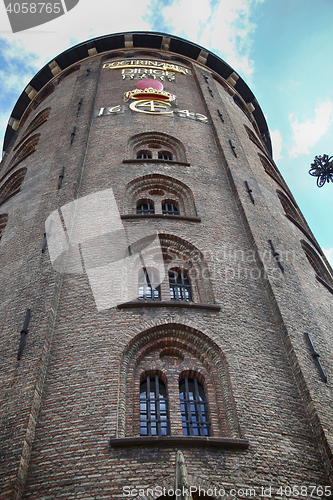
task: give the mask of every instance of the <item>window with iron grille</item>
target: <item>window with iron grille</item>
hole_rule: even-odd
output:
[[[153,214],[155,213],[154,208],[154,203],[151,201],[139,201],[137,205],[137,211],[136,209],[137,214]]]
[[[166,200],[162,202],[162,213],[168,215],[179,215],[179,212],[178,205],[176,202],[168,200]]]
[[[182,301],[192,301],[191,290],[191,286],[187,271],[183,269],[169,269],[169,280],[170,296],[171,300]]]
[[[139,286],[138,292],[139,294],[138,298],[142,300],[161,300],[160,284],[158,271],[155,269],[145,269],[140,270],[139,278],[138,282]]]
[[[164,151],[163,152],[159,152],[158,155],[158,159],[167,160],[172,160],[172,154],[170,152]]]
[[[203,386],[198,382],[196,378],[190,378],[186,377],[181,380],[179,385],[180,401],[182,420],[183,435],[188,436],[210,436],[210,425],[208,415],[208,410],[207,403]]]
[[[163,381],[156,375],[152,376],[148,375],[144,381],[140,384],[140,435],[147,436],[164,436],[169,434],[168,406],[167,401],[166,387]]]
[[[141,151],[137,153],[137,159],[151,159],[152,157],[151,153],[147,151]]]

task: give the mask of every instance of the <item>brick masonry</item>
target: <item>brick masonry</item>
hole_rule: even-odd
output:
[[[272,498],[287,498],[277,493],[279,487],[316,485],[324,487],[332,484],[332,371],[333,343],[331,333],[332,293],[318,281],[300,243],[306,236],[286,215],[277,193],[282,187],[265,171],[259,154],[274,166],[261,141],[251,114],[235,102],[233,89],[218,75],[187,57],[168,53],[170,63],[186,66],[191,74],[176,73],[176,80],[164,83],[165,90],[177,95],[173,116],[138,113],[129,109],[124,93],[135,88],[136,80],[122,79],[121,69],[102,68],[106,61],[142,59],[165,61],[165,53],[151,51],[122,50],[83,59],[76,71],[52,79],[53,91],[34,107],[18,129],[16,144],[26,137],[29,126],[44,108],[50,110],[47,120],[31,133],[40,135],[36,149],[16,164],[14,146],[1,164],[1,187],[16,170],[27,169],[20,190],[0,206],[0,214],[8,215],[0,243],[1,277],[1,414],[2,420],[1,499],[105,499],[126,498],[123,487],[175,487],[176,450],[183,451],[191,486],[257,489],[272,487]],[[124,230],[155,230],[160,234],[163,251],[186,269],[195,269],[192,279],[193,299],[198,307],[173,307],[169,300],[162,300],[159,307],[151,307],[143,302],[132,307],[114,307],[98,312],[86,273],[59,273],[52,267],[48,250],[42,254],[45,221],[49,214],[67,203],[106,189],[113,191],[121,216],[135,214],[136,193],[162,201],[158,189],[178,201],[182,218],[148,217],[123,217]],[[159,373],[168,389],[171,436],[182,435],[176,384],[182,374],[198,374],[206,390],[213,437],[248,440],[247,449],[208,445],[177,446],[164,443],[110,447],[110,438],[139,438],[139,385],[144,373]],[[325,384],[321,380],[303,334],[309,332],[329,380]],[[15,359],[27,307],[32,309],[22,360]],[[145,141],[154,145],[152,161],[136,160],[135,154]],[[158,148],[173,152],[173,161],[157,161]],[[182,109],[208,117],[207,123],[179,113]],[[96,117],[98,109],[119,106],[121,111]],[[284,269],[282,273],[267,241],[272,240]],[[245,126],[253,131],[261,147],[251,141]],[[162,282],[162,299],[168,296],[168,282]],[[252,189],[253,205],[244,182]],[[64,166],[61,190],[57,185]],[[155,498],[158,494],[147,492],[146,498]]]

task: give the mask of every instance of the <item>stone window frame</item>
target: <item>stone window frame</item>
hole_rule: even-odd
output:
[[[221,350],[212,339],[200,331],[186,325],[170,323],[153,327],[136,335],[124,349],[120,366],[118,411],[117,424],[117,438],[140,436],[140,383],[147,372],[154,373],[159,373],[162,380],[166,382],[169,412],[170,436],[183,436],[179,391],[179,382],[183,376],[196,377],[203,386],[207,400],[209,420],[211,427],[211,436],[235,439],[240,439],[241,435],[225,357]],[[184,436],[184,438],[193,438],[193,436]],[[204,358],[201,352],[205,352]]]
[[[137,202],[141,199],[149,199],[154,202],[155,209],[155,213],[163,217],[162,203],[166,200],[171,201],[178,204],[179,215],[190,217],[197,217],[197,213],[193,194],[190,188],[182,182],[172,177],[166,176],[162,174],[151,174],[134,179],[126,185],[124,196],[124,214],[136,214]]]

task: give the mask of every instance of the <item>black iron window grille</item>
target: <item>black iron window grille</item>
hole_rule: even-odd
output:
[[[188,436],[210,436],[210,425],[208,415],[208,407],[203,386],[198,382],[196,378],[190,378],[186,377],[181,380],[179,386],[182,421],[183,435]]]
[[[162,204],[162,213],[166,215],[179,215],[179,211],[178,206],[175,202],[171,201],[163,201]]]
[[[158,155],[158,159],[165,160],[172,160],[172,154],[169,152],[159,152]]]
[[[171,300],[180,301],[192,301],[191,290],[191,286],[190,281],[187,274],[187,271],[182,269],[170,269],[169,272],[169,280],[170,296]]]
[[[137,211],[136,209],[137,214],[154,214],[154,206],[153,202],[149,201],[145,202],[139,202],[139,204],[137,206]]]
[[[151,269],[145,269],[147,268],[141,270],[138,282],[139,286],[138,290],[139,294],[138,298],[142,300],[161,300],[161,294],[160,287],[159,274],[157,270]]]
[[[140,435],[145,436],[164,436],[169,434],[168,408],[166,391],[166,387],[163,381],[157,375],[153,376],[148,375],[146,379],[140,384]]]
[[[148,152],[142,151],[137,154],[137,159],[151,159],[152,157],[150,153]]]

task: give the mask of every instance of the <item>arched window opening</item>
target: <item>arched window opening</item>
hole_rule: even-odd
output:
[[[40,134],[38,133],[26,139],[26,140],[21,146],[13,157],[9,165],[8,170],[12,169],[35,151],[38,144],[40,138]]]
[[[168,322],[161,325],[154,325],[150,329],[142,331],[129,341],[121,357],[118,392],[119,396],[118,407],[117,438],[144,435],[149,435],[148,422],[151,418],[147,404],[148,395],[152,392],[155,400],[157,392],[163,397],[158,399],[168,403],[168,408],[162,407],[162,412],[167,419],[168,434],[175,436],[183,434],[183,424],[189,436],[192,428],[198,428],[197,436],[229,437],[237,439],[241,437],[236,408],[225,356],[217,345],[205,334],[192,327],[176,323]],[[147,391],[147,386],[141,383],[146,382],[148,374],[155,383],[155,374],[165,385],[158,384],[160,390],[156,391],[156,384]],[[197,398],[193,400],[194,409],[186,413],[185,403],[191,400],[191,392]],[[140,391],[143,404],[141,408],[142,417],[139,416],[140,400]],[[188,376],[188,392],[183,387]],[[183,405],[184,425],[182,420],[181,401]],[[195,410],[199,416],[199,409],[203,418],[195,417]],[[198,392],[194,387],[196,377]],[[200,425],[195,425],[198,420]]]
[[[152,213],[163,215],[180,215],[186,217],[198,217],[195,205],[193,194],[189,187],[177,179],[160,174],[151,174],[139,178],[133,179],[126,187],[124,195],[124,215],[137,213],[137,206],[146,200],[153,202],[155,211]],[[173,203],[173,208],[169,205]]]
[[[281,204],[284,210],[286,215],[292,218],[297,221],[297,222],[302,223],[302,221],[296,208],[288,198],[281,191],[277,191],[277,194]]]
[[[151,159],[152,157],[152,155],[150,151],[139,151],[137,154],[137,159]]]
[[[308,261],[314,270],[316,274],[316,276],[326,283],[331,287],[333,287],[333,278],[321,259],[319,255],[311,247],[308,243],[303,240],[301,243],[304,252],[306,256]]]
[[[26,168],[23,168],[13,174],[3,185],[0,189],[0,205],[19,192],[27,170]]]
[[[148,375],[144,381],[140,385],[140,436],[165,436],[169,434],[169,430],[168,407],[166,387],[163,381],[156,375]]]
[[[166,200],[162,201],[162,213],[166,215],[179,215],[179,208],[178,203],[172,200]]]
[[[156,269],[150,268],[148,270],[145,268],[140,271],[138,282],[138,288],[139,294],[138,298],[141,300],[161,300],[160,280],[159,273]]]
[[[183,144],[176,138],[166,134],[158,132],[145,132],[132,136],[129,140],[127,146],[127,161],[133,160],[134,158],[141,159],[141,153],[148,153],[150,158],[157,160],[169,160],[187,163],[185,149]],[[144,157],[142,159],[148,159]]]
[[[52,82],[47,84],[40,92],[36,97],[34,101],[36,109],[47,97],[48,97],[54,92],[55,88],[55,83],[53,80]]]
[[[288,192],[288,189],[282,177],[274,165],[267,160],[267,158],[260,154],[259,153],[259,157],[263,167],[266,173],[280,185],[284,190]]]
[[[154,206],[154,202],[151,200],[140,200],[139,202],[138,200],[137,206],[136,213],[144,215],[145,214],[153,214],[155,213]]]
[[[196,378],[189,378],[187,376],[181,380],[179,384],[180,404],[181,409],[182,421],[183,435],[188,436],[210,436],[210,425],[208,415],[208,408],[204,388],[198,381]]]
[[[6,214],[1,214],[0,217],[0,241],[6,226],[8,218],[8,215]]]
[[[266,154],[266,151],[264,146],[256,135],[250,128],[245,125],[244,126],[250,140],[260,149]]]
[[[158,154],[158,159],[165,160],[171,160],[173,159],[172,154],[171,152],[165,151],[160,151]]]
[[[19,147],[22,142],[33,132],[46,122],[49,116],[51,109],[52,108],[46,108],[37,115],[31,122],[28,126],[24,134],[24,136],[22,140],[18,143],[14,149],[15,150]]]
[[[171,300],[180,301],[188,301],[188,302],[192,301],[191,286],[187,270],[178,268],[176,269],[169,269],[169,278],[170,298]]]

